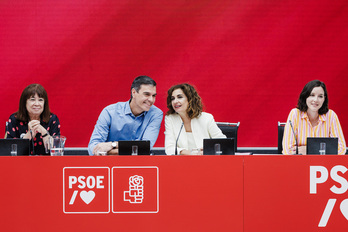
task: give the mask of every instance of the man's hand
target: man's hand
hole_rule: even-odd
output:
[[[106,155],[106,153],[112,149],[112,147],[111,142],[106,142],[108,143],[99,143],[94,147],[93,151],[93,155],[104,155],[102,154]]]
[[[111,154],[115,154],[116,150],[117,150],[117,152],[116,154],[118,154],[118,149],[114,149],[113,150],[112,143],[113,142],[104,142],[96,145],[93,150],[93,155],[97,156],[102,155]],[[117,142],[117,146],[118,148],[118,144]]]
[[[106,154],[109,155],[118,155],[119,153],[118,148],[114,149],[112,149]]]

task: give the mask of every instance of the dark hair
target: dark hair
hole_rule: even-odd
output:
[[[40,116],[40,119],[45,122],[48,123],[50,118],[50,111],[47,93],[43,86],[39,84],[31,84],[24,89],[21,95],[19,103],[19,108],[17,112],[15,113],[16,117],[19,121],[27,122],[29,119],[28,111],[26,107],[27,100],[37,94],[39,97],[44,99],[44,107],[43,111]]]
[[[310,95],[314,87],[322,87],[324,91],[324,95],[325,99],[322,106],[319,110],[318,112],[320,115],[325,114],[328,112],[328,95],[326,87],[324,83],[318,80],[315,80],[308,82],[304,87],[299,97],[297,107],[300,111],[306,112],[308,108],[306,101],[307,99]]]
[[[181,84],[179,84],[171,87],[168,91],[167,100],[167,109],[168,107],[167,115],[173,114],[176,113],[172,105],[172,99],[171,99],[173,91],[177,89],[181,89],[186,96],[188,100],[188,104],[187,113],[189,117],[191,119],[199,116],[202,112],[203,108],[203,104],[201,98],[194,87],[192,85],[185,83]]]
[[[140,89],[142,84],[147,85],[151,85],[155,87],[156,86],[156,82],[151,78],[147,76],[142,75],[144,76],[139,76],[135,78],[131,86],[131,100],[132,98],[132,89],[135,89],[137,93]]]

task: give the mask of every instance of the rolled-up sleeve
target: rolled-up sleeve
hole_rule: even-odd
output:
[[[142,140],[150,140],[150,143],[151,149],[155,144],[159,134],[161,124],[163,117],[163,113],[161,110],[157,109],[155,113],[152,116],[145,130],[143,135]]]
[[[342,129],[337,115],[335,112],[331,111],[332,115],[333,116],[329,115],[330,121],[330,137],[337,137],[338,139],[338,153],[339,155],[343,155],[346,154],[346,144]]]

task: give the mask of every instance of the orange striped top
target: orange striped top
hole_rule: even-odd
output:
[[[325,114],[319,116],[319,122],[317,126],[313,127],[310,122],[309,118],[306,112],[303,112],[296,108],[295,108],[290,111],[284,130],[283,143],[283,154],[287,155],[291,154],[291,148],[295,148],[295,139],[290,125],[289,120],[292,122],[294,129],[296,137],[298,140],[298,146],[306,146],[307,137],[338,137],[338,154],[342,155],[346,153],[346,144],[341,126],[338,117],[334,111],[330,110]]]

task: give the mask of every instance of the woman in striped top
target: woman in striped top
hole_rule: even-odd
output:
[[[314,80],[307,83],[299,96],[297,108],[291,110],[284,129],[283,146],[283,154],[287,155],[290,154],[295,154],[296,146],[295,135],[298,143],[298,150],[299,154],[306,154],[306,143],[307,137],[338,137],[338,154],[346,154],[346,144],[340,123],[336,113],[328,108],[328,96],[325,84],[318,80]],[[290,121],[291,121],[295,134],[292,131]]]

